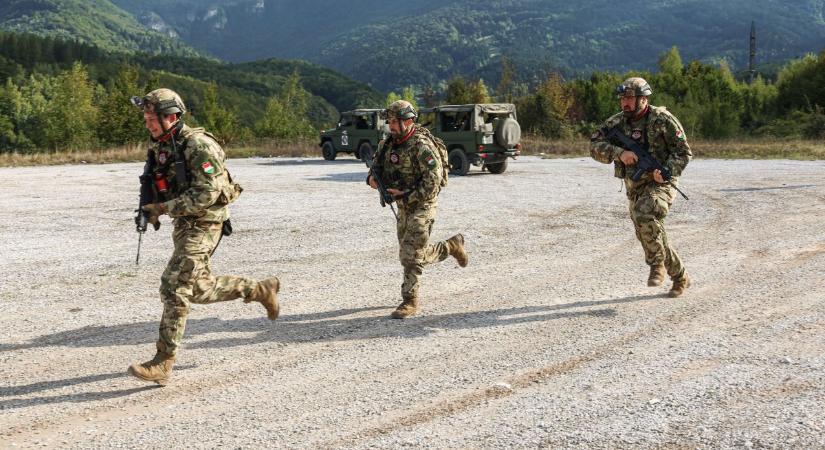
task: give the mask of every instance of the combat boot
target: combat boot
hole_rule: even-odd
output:
[[[277,297],[280,287],[279,278],[273,277],[258,282],[256,286],[250,294],[244,299],[244,303],[259,302],[265,307],[269,320],[276,320],[279,315],[279,305]]]
[[[461,267],[466,267],[468,264],[468,256],[465,250],[464,243],[464,238],[463,234],[458,234],[446,240],[449,255],[453,256]]]
[[[128,369],[128,373],[133,376],[144,381],[154,382],[162,386],[166,385],[172,371],[175,360],[175,356],[168,353],[165,346],[160,340],[156,342],[157,351],[156,355],[150,360],[144,363],[131,365]]]
[[[675,277],[673,280],[673,285],[669,293],[669,297],[675,298],[681,296],[686,289],[690,286],[690,280],[688,275],[685,273],[680,277]]]
[[[415,314],[417,311],[418,301],[417,297],[413,297],[409,299],[406,299],[395,309],[391,315],[392,318],[397,319],[404,319]]]
[[[647,284],[651,287],[658,286],[662,285],[666,275],[666,271],[663,264],[659,264],[650,266],[650,271],[648,280]]]

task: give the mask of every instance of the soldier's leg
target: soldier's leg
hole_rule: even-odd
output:
[[[664,185],[656,185],[650,184],[641,191],[632,206],[631,214],[637,227],[637,233],[647,256],[651,257],[647,261],[651,265],[663,264],[671,278],[680,276],[685,272],[682,262],[677,252],[670,246],[664,226],[664,221],[668,213],[673,200],[673,193],[671,187]]]
[[[644,210],[649,206],[643,195],[634,195],[629,200],[629,208],[630,216],[634,226],[634,230],[638,241],[641,243],[645,256],[645,260],[646,264],[652,267],[663,264],[663,257],[659,254],[657,246],[647,245],[644,233],[645,224],[649,219],[649,215],[641,211]]]
[[[256,280],[250,278],[235,276],[212,276],[210,265],[210,255],[220,239],[222,224],[205,224],[199,227],[205,231],[202,235],[194,233],[188,236],[187,246],[190,250],[189,255],[196,261],[192,275],[193,292],[191,302],[198,304],[206,304],[231,300],[248,297],[257,284]]]
[[[190,272],[185,268],[188,264],[182,243],[186,238],[186,232],[189,226],[177,223],[173,232],[174,251],[161,278],[160,292],[164,307],[159,329],[159,337],[156,344],[157,352],[152,359],[143,363],[131,365],[128,370],[130,374],[142,380],[165,384],[170,376],[177,352],[183,337],[189,306],[189,297],[178,294],[178,286],[181,279],[187,279]]]
[[[446,241],[439,241],[433,244],[429,242],[437,211],[437,204],[428,204],[417,208],[410,220],[414,222],[415,232],[422,234],[424,245],[418,252],[417,257],[423,265],[427,265],[445,260],[450,254],[450,244]]]

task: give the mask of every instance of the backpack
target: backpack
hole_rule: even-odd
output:
[[[419,125],[418,130],[429,139],[435,148],[441,164],[442,170],[442,174],[440,186],[445,188],[447,185],[449,172],[450,168],[447,150],[443,140],[433,135],[429,129]]]

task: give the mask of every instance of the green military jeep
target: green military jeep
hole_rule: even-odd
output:
[[[471,165],[480,166],[494,174],[501,174],[507,169],[508,158],[514,158],[520,154],[521,146],[520,142],[521,132],[516,116],[516,105],[504,103],[489,104],[445,105],[429,108],[422,108],[417,122],[430,129],[433,134],[443,140],[447,148],[449,162],[451,167],[450,174],[457,175],[467,175]]]
[[[379,113],[383,109],[358,109],[341,113],[337,128],[320,131],[320,145],[324,160],[334,160],[338,153],[350,153],[357,158],[362,160],[367,165],[371,164],[374,152],[385,131],[385,120],[381,118]]]

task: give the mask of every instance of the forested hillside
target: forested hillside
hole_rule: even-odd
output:
[[[131,52],[138,51],[159,54],[171,54],[197,57],[200,53],[180,40],[151,30],[141,24],[131,15],[107,0],[3,0],[0,4],[0,30],[31,33],[42,36],[48,36],[87,43],[108,51]]]
[[[734,73],[746,69],[751,20],[757,23],[759,64],[782,62],[821,50],[825,42],[824,3],[819,0],[731,0],[722,2],[710,0],[629,0],[616,5],[594,0],[571,2],[556,0],[421,0],[408,7],[376,0],[355,0],[347,2],[324,2],[301,0],[168,0],[113,0],[145,23],[177,33],[183,40],[224,60],[241,61],[274,57],[299,58],[318,63],[387,91],[405,86],[437,85],[455,75],[483,78],[491,86],[499,82],[501,57],[508,57],[517,68],[520,80],[534,82],[549,71],[558,71],[567,76],[589,75],[592,71],[654,70],[659,54],[676,45],[686,60],[696,59],[709,63],[725,60]]]
[[[0,32],[0,138],[0,151],[31,151],[113,145],[145,139],[140,115],[128,102],[129,97],[163,85],[179,91],[190,109],[192,122],[205,125],[227,142],[271,137],[288,139],[314,136],[318,127],[336,122],[339,110],[382,104],[384,97],[368,87],[326,69],[308,63],[271,60],[241,64],[222,63],[207,59],[141,54],[111,53],[89,45],[57,39]]]

